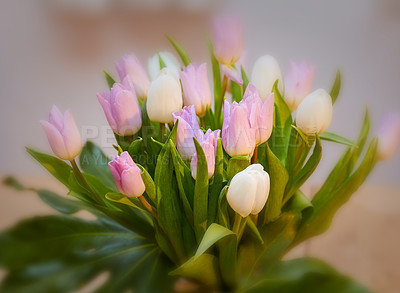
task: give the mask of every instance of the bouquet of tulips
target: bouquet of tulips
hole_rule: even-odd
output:
[[[379,159],[384,159],[393,155],[399,142],[400,118],[390,115],[380,131],[381,142],[378,147],[377,138],[369,139],[369,118],[367,113],[358,139],[353,141],[326,131],[332,119],[332,107],[339,94],[341,76],[338,72],[330,93],[322,89],[312,90],[314,68],[306,63],[292,63],[284,81],[277,62],[272,56],[263,56],[256,61],[249,80],[240,58],[242,54],[241,24],[231,18],[223,17],[215,22],[213,41],[210,45],[214,97],[210,90],[206,63],[196,66],[178,43],[169,37],[181,60],[166,52],[160,52],[149,60],[149,76],[134,54],[124,56],[116,65],[120,83],[106,72],[109,90],[98,94],[98,100],[115,135],[115,157],[111,160],[90,140],[82,147],[80,132],[69,109],[63,114],[54,106],[47,121],[40,121],[56,157],[29,149],[29,153],[69,190],[69,198],[44,190],[36,190],[42,200],[62,214],[28,219],[0,235],[0,264],[8,271],[2,285],[3,292],[69,292],[81,288],[103,273],[94,292],[207,292],[369,292],[365,288],[339,273],[321,261],[310,258],[281,260],[287,252],[302,242],[327,230],[335,213],[361,185]],[[346,145],[346,150],[314,197],[302,193],[301,188],[316,168],[322,156],[322,140]],[[88,211],[96,217],[90,220],[74,216],[80,210]],[[27,189],[14,178],[7,178],[5,182],[21,190]]]

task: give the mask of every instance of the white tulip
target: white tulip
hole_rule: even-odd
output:
[[[258,164],[252,164],[244,170],[238,173],[232,178],[227,194],[227,200],[232,209],[243,217],[246,217],[250,214],[258,214],[264,207],[268,198],[270,187],[270,179],[268,173],[264,171],[262,165]]]
[[[283,96],[284,86],[283,79],[279,65],[275,58],[269,55],[266,55],[261,57],[255,62],[251,76],[251,82],[257,89],[259,93],[262,100],[264,101],[267,95],[272,92],[273,85],[278,79],[278,89]]]
[[[308,95],[300,104],[297,110],[296,117],[296,123],[297,127],[307,135],[315,135],[315,133],[321,134],[326,131],[330,124],[332,119],[332,101],[330,96],[324,89],[318,89]]]
[[[179,77],[179,73],[181,69],[181,66],[177,58],[171,53],[166,51],[162,51],[157,53],[150,58],[149,57],[148,64],[148,68],[149,74],[152,80],[156,79],[158,75],[159,75],[161,70],[160,68],[159,55],[167,67],[168,68],[175,74],[178,79]]]
[[[174,74],[167,68],[163,68],[160,72],[159,76],[152,82],[148,90],[147,102],[146,107],[148,115],[150,120],[162,123],[169,123],[173,121],[172,113],[176,112],[181,110],[183,103],[181,85],[179,81]]]

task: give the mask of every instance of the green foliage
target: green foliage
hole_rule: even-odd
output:
[[[191,62],[191,61],[187,54],[183,49],[171,36],[167,35],[167,38],[175,49],[180,57],[185,66],[188,66]]]

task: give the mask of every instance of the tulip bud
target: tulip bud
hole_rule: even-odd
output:
[[[168,68],[175,75],[178,80],[179,78],[179,73],[181,69],[181,66],[177,58],[171,53],[166,51],[162,51],[157,53],[150,58],[149,57],[148,64],[148,68],[151,79],[154,80],[157,78],[160,73],[161,69],[160,62],[160,56],[163,61],[167,69]]]
[[[130,156],[128,152],[124,151],[120,156],[116,156],[113,160],[108,163],[110,169],[112,173],[116,183],[118,190],[123,194],[127,196],[134,197],[138,197],[142,195],[145,190],[145,186],[141,176],[142,171],[140,169],[134,162]]]
[[[167,68],[163,68],[160,73],[158,77],[152,82],[148,91],[147,103],[146,106],[148,115],[150,120],[162,123],[169,123],[173,121],[172,113],[176,112],[181,110],[182,106],[182,96],[181,85],[179,81],[174,74]]]
[[[205,115],[206,108],[207,106],[211,107],[211,93],[208,79],[207,74],[207,67],[205,62],[198,67],[194,65],[190,64],[180,73],[183,91],[183,102],[185,106],[194,105],[196,110],[197,115],[201,116],[201,117]]]
[[[117,71],[121,80],[124,80],[128,75],[131,80],[136,91],[137,97],[143,101],[147,97],[147,92],[150,82],[146,72],[142,65],[138,59],[134,54],[130,54],[124,56],[119,60],[115,63]]]
[[[191,160],[196,150],[193,140],[193,137],[196,137],[196,139],[200,140],[200,133],[202,134],[198,121],[195,110],[195,106],[191,105],[192,106],[185,106],[180,112],[176,112],[171,115],[173,115],[174,123],[178,120],[177,132],[176,141],[178,151],[183,160]]]
[[[141,111],[132,83],[129,77],[125,77],[122,84],[116,83],[113,86],[110,92],[103,92],[96,95],[103,109],[108,122],[115,133],[121,136],[128,136],[137,133],[140,129],[142,124]]]
[[[296,119],[296,125],[301,131],[307,135],[315,135],[315,133],[321,134],[326,131],[329,126],[331,122],[332,116],[332,101],[330,96],[325,90],[321,89],[317,89],[317,90],[308,95],[300,104],[297,110]]]
[[[215,167],[215,159],[216,155],[217,141],[220,136],[220,129],[213,131],[209,128],[204,135],[200,129],[200,133],[198,136],[198,140],[205,154],[207,162],[208,172],[208,177],[210,178],[214,175]],[[197,152],[195,152],[191,162],[192,177],[196,180],[197,170]]]
[[[269,55],[266,55],[261,57],[255,62],[251,76],[251,83],[255,85],[263,101],[267,95],[272,92],[274,83],[278,80],[278,89],[283,96],[283,91],[284,87],[283,80],[280,68],[278,63],[275,58]]]
[[[227,194],[227,200],[232,209],[243,217],[246,217],[250,214],[257,215],[264,207],[268,198],[270,187],[270,179],[268,173],[264,171],[263,166],[259,164],[252,164],[244,170],[236,174],[231,180]]]
[[[298,106],[303,100],[311,91],[314,77],[314,67],[304,62],[297,63],[291,62],[288,73],[285,79],[285,99],[289,107],[292,112],[296,110]]]
[[[222,140],[225,151],[232,157],[237,156],[244,156],[252,154],[256,145],[256,131],[255,127],[256,119],[255,115],[251,115],[246,103],[242,100],[239,104],[235,102],[231,103],[225,100],[224,107],[224,117],[222,129]]]
[[[64,160],[72,161],[80,152],[82,148],[82,143],[80,133],[75,122],[71,111],[67,110],[63,115],[57,107],[53,105],[53,107],[51,108],[48,121],[42,120],[41,119],[40,123],[45,132],[51,148],[55,155]]]
[[[256,144],[257,146],[265,142],[271,136],[273,125],[274,98],[274,93],[269,93],[263,103],[261,99],[256,88],[251,84],[249,84],[245,91],[243,99],[245,102],[250,112],[250,115],[254,116],[253,120],[255,121],[254,126],[255,130]]]
[[[214,50],[214,54],[217,60],[222,64],[229,66],[233,64],[239,60],[242,54],[243,50],[243,32],[242,23],[236,18],[232,16],[228,15],[224,15],[219,17],[214,20],[213,40]]]
[[[392,113],[386,115],[380,125],[378,132],[378,150],[377,154],[379,160],[386,160],[391,158],[394,156],[400,145],[400,113]]]

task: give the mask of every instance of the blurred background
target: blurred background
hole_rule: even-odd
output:
[[[60,192],[64,191],[45,171],[26,154],[24,147],[30,146],[42,151],[51,152],[38,121],[47,117],[51,105],[56,104],[62,109],[71,108],[82,131],[83,138],[93,140],[109,154],[113,154],[114,139],[95,94],[106,89],[103,69],[117,77],[113,62],[125,53],[135,52],[145,65],[148,58],[158,51],[165,50],[173,51],[165,37],[166,33],[171,34],[186,50],[193,60],[199,63],[210,60],[206,42],[212,16],[219,11],[229,11],[239,14],[244,19],[247,63],[246,70],[250,73],[254,62],[260,55],[271,54],[279,61],[283,74],[291,61],[305,60],[316,66],[315,88],[330,89],[337,69],[341,69],[343,81],[341,93],[334,109],[333,123],[328,130],[351,139],[356,139],[367,104],[372,117],[372,130],[376,129],[385,112],[400,110],[400,1],[394,0],[279,1],[199,0],[36,0],[24,1],[2,0],[0,4],[0,82],[1,88],[0,129],[1,133],[0,175],[15,175],[28,185],[52,188]],[[400,292],[400,273],[398,269],[400,238],[398,227],[400,223],[400,154],[377,167],[366,184],[339,213],[330,232],[313,240],[300,252],[324,258],[338,268],[379,292]],[[0,187],[0,229],[7,228],[21,218],[52,212],[31,193],[18,193],[6,187]],[[323,181],[343,150],[342,146],[325,142],[323,158],[317,172],[310,179],[310,191]]]

